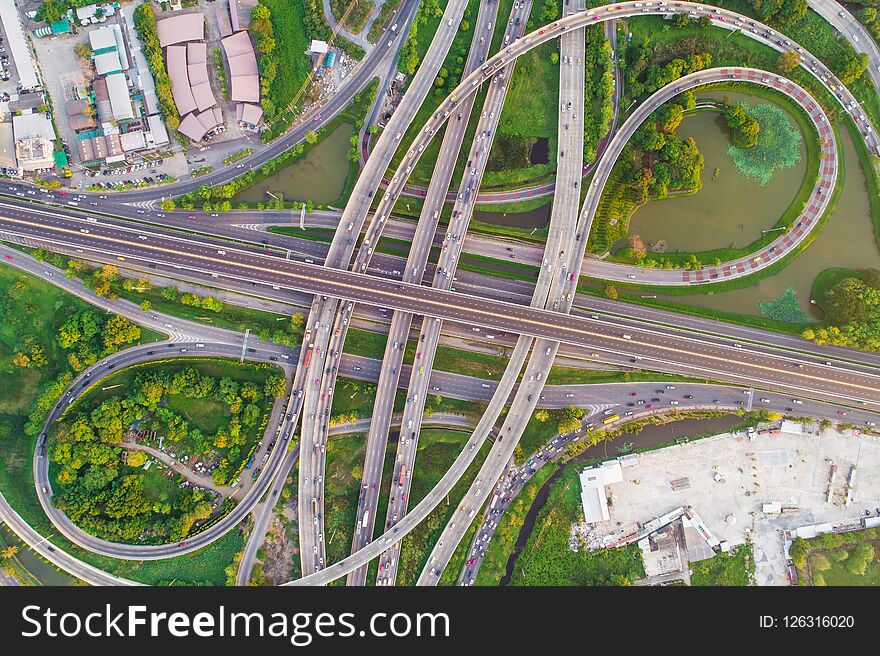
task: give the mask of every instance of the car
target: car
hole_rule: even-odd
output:
[[[194,215],[190,215],[186,217],[188,218],[186,219],[191,220],[196,220],[197,217]]]
[[[635,397],[639,394],[636,392],[632,392],[628,394],[631,397]]]
[[[321,119],[321,115],[320,114],[316,114],[313,119],[314,121],[318,121]]]
[[[846,412],[842,410],[841,410],[837,412],[838,416],[846,416]]]
[[[11,256],[7,255],[5,255],[4,258],[7,261],[13,261],[13,258]]]

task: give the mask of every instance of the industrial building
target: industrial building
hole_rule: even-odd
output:
[[[37,71],[32,51],[25,34],[18,11],[13,0],[0,0],[0,17],[7,39],[7,43],[15,65],[19,80],[19,91],[33,91],[41,88],[41,83]]]

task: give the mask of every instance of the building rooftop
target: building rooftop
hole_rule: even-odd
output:
[[[119,73],[106,76],[106,82],[113,116],[117,121],[130,119],[134,119],[134,113],[129,93],[128,84],[125,75]]]
[[[157,21],[156,27],[161,47],[172,45],[189,41],[204,40],[204,16],[200,13],[188,13],[186,14],[179,14]]]
[[[123,70],[117,51],[108,51],[101,54],[94,56],[93,60],[98,74],[102,75],[120,72]]]
[[[19,80],[19,88],[24,89],[31,89],[39,87],[40,85],[30,47],[26,39],[17,9],[13,0],[0,0],[0,18],[6,35],[8,46],[14,61]]]
[[[55,133],[51,120],[47,114],[40,113],[18,115],[13,117],[13,127],[16,140],[32,138],[43,138],[51,140],[55,139]]]
[[[619,482],[623,480],[621,467],[619,460],[611,460],[590,468],[585,469],[580,473],[582,506],[586,523],[595,523],[610,519],[606,497],[605,486],[610,484]]]
[[[90,44],[94,52],[99,52],[117,49],[117,43],[113,28],[110,26],[105,26],[89,32],[89,38]]]

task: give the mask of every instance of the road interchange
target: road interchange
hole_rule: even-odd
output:
[[[395,307],[394,305],[388,304],[389,307]],[[340,296],[340,298],[345,298],[345,296]],[[540,334],[538,335],[532,335],[535,336],[541,336]],[[478,324],[481,325],[487,325],[485,324]],[[118,256],[121,257],[123,256]],[[318,293],[320,293],[319,291]],[[628,344],[627,346],[629,346]]]

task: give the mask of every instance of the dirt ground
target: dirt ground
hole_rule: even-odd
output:
[[[296,528],[295,517],[296,519],[295,505],[288,501],[284,510],[284,522],[276,515],[270,527],[262,547],[266,554],[262,567],[266,585],[278,585],[292,580],[293,557],[299,552],[293,538]]]

